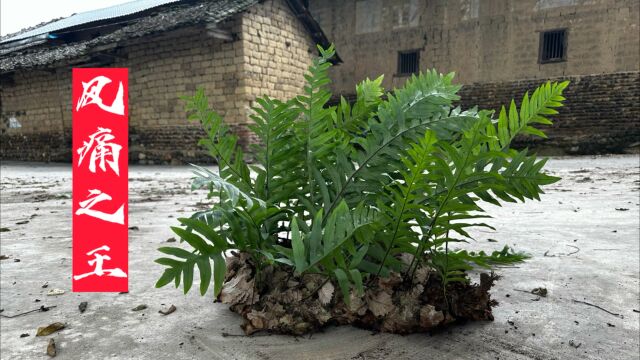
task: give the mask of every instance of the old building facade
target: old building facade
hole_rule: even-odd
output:
[[[384,85],[389,89],[401,85],[412,72],[433,68],[441,72],[455,71],[457,81],[464,85],[461,91],[462,105],[469,106],[477,104],[484,108],[495,109],[544,81],[570,79],[572,83],[566,92],[567,101],[553,128],[549,131],[550,139],[540,143],[532,143],[527,139],[521,139],[524,145],[540,145],[555,153],[576,153],[621,152],[637,146],[640,139],[640,76],[640,1],[635,0],[346,0],[310,1],[310,10],[340,52],[343,63],[333,69],[333,91],[347,96],[354,93],[354,83],[385,74]]]
[[[1,88],[0,93],[0,111],[2,118],[1,159],[48,161],[69,161],[71,156],[71,69],[75,66],[129,67],[129,88],[130,160],[142,163],[170,163],[209,160],[197,142],[204,134],[198,124],[189,123],[179,96],[193,94],[197,87],[203,87],[210,100],[210,105],[220,113],[246,143],[252,140],[247,127],[250,109],[256,97],[265,94],[275,98],[289,98],[299,93],[304,83],[303,75],[317,51],[315,44],[328,42],[301,2],[280,0],[256,1],[244,0],[174,2],[127,17],[107,20],[104,25],[115,22],[126,22],[125,26],[119,25],[115,30],[92,36],[85,40],[57,43],[58,39],[16,50],[5,47],[0,55]],[[54,33],[61,37],[69,30],[61,29]],[[77,39],[85,30],[73,30]],[[94,23],[86,26],[97,28]]]
[[[303,88],[305,70],[317,52],[314,44],[335,43],[342,63],[332,69],[333,92],[348,97],[353,94],[356,82],[385,73],[384,85],[389,89],[401,85],[413,72],[433,68],[441,72],[456,71],[458,82],[463,84],[461,105],[495,109],[547,80],[572,80],[566,92],[567,101],[545,141],[520,138],[521,146],[534,146],[551,153],[583,154],[633,151],[638,148],[640,108],[640,0],[248,0],[150,0],[156,5],[133,12],[128,7],[111,9],[120,16],[104,18],[94,12],[78,24],[50,29],[57,21],[0,39],[0,159],[69,161],[71,157],[71,67],[105,66],[130,68],[130,160],[142,163],[177,163],[209,160],[196,143],[204,134],[198,125],[188,122],[180,96],[192,94],[197,87],[204,87],[212,107],[221,113],[246,144],[253,140],[247,126],[253,100],[263,94],[282,99],[294,96]]]

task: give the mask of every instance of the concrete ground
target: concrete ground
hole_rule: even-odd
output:
[[[44,359],[48,338],[55,338],[61,359],[452,359],[637,359],[639,354],[639,194],[640,186],[639,157],[635,156],[555,158],[548,163],[550,172],[564,179],[550,187],[540,202],[488,208],[497,231],[477,232],[477,242],[469,245],[477,249],[497,249],[507,244],[533,255],[532,259],[522,265],[497,270],[503,277],[491,293],[501,304],[494,309],[495,321],[456,326],[440,333],[405,336],[378,334],[350,327],[335,327],[311,336],[296,337],[259,334],[249,337],[243,336],[240,328],[241,318],[220,304],[214,304],[212,295],[201,297],[194,290],[186,296],[171,286],[155,290],[154,285],[163,268],[152,261],[160,254],[155,250],[172,236],[169,226],[177,223],[175,218],[189,214],[206,198],[203,192],[189,192],[190,170],[186,167],[131,167],[130,172],[130,225],[138,228],[130,231],[130,292],[126,294],[110,293],[70,293],[71,257],[70,165],[2,163],[1,168],[1,226],[10,231],[1,232],[0,253],[10,258],[0,261],[0,288],[2,315],[9,316],[44,306],[57,306],[46,312],[36,312],[14,318],[0,318],[0,352],[2,359]],[[54,322],[66,322],[66,328],[48,337],[35,337],[36,329]],[[540,297],[524,292],[539,287],[547,288],[548,297]],[[157,312],[174,304],[178,310],[166,317]],[[50,289],[66,289],[63,295],[46,296]],[[87,311],[81,314],[77,308],[81,301],[88,301]],[[140,304],[148,305],[147,310],[135,312],[130,310]]]

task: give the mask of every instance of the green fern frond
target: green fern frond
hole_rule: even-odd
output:
[[[544,172],[546,161],[524,149],[511,148],[514,139],[522,135],[546,137],[539,125],[552,125],[549,116],[556,114],[564,99],[562,94],[568,83],[546,83],[523,97],[518,108],[514,100],[498,112],[453,107],[460,86],[453,83],[454,73],[443,75],[433,70],[413,76],[400,88],[384,94],[382,76],[356,85],[356,100],[351,104],[342,97],[338,106],[329,106],[328,73],[335,48],[322,49],[305,75],[306,83],[301,95],[287,101],[262,97],[255,100],[250,128],[260,141],[252,147],[256,162],[250,166],[246,163],[237,138],[217,113],[209,109],[204,90],[199,89],[194,96],[185,98],[189,119],[200,123],[208,135],[201,142],[219,166],[218,172],[195,166],[193,189],[208,188],[212,206],[180,220],[181,226],[171,228],[190,251],[177,247],[160,248],[164,255],[156,261],[166,268],[156,285],[181,284],[185,293],[191,289],[196,266],[201,275],[200,292],[204,295],[212,281],[215,295],[220,292],[225,273],[224,253],[234,249],[249,254],[257,272],[266,265],[289,267],[296,274],[321,273],[339,286],[345,302],[349,302],[353,290],[362,295],[365,279],[388,275],[393,271],[406,271],[410,274],[422,263],[436,270],[445,284],[470,281],[467,272],[477,266],[486,268],[525,260],[527,255],[514,252],[508,247],[490,254],[459,249],[450,249],[450,245],[463,246],[472,236],[471,228],[490,227],[483,206],[541,198],[545,186],[560,180]],[[409,266],[400,259],[402,254],[415,255]]]

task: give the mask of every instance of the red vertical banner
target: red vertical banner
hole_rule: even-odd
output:
[[[73,234],[73,261],[72,288],[74,292],[119,292],[128,291],[128,68],[74,68],[72,80],[73,136],[73,197]]]

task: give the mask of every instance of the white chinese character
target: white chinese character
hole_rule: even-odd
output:
[[[110,251],[110,248],[106,245],[105,245],[87,253],[88,257],[89,256],[93,255],[95,259],[87,261],[90,266],[95,266],[94,271],[80,275],[74,275],[74,280],[78,280],[92,275],[101,276],[105,274],[108,276],[126,278],[127,274],[119,268],[109,269],[103,269],[103,264],[105,260],[112,260],[108,255],[102,255],[97,252],[102,250],[106,251]]]
[[[89,141],[83,141],[84,145],[76,150],[79,155],[78,167],[81,165],[83,160],[89,151],[93,150],[90,157],[89,168],[91,172],[95,173],[96,169],[96,163],[99,159],[99,166],[102,171],[106,171],[105,163],[119,176],[119,169],[118,165],[119,155],[122,146],[119,144],[108,142],[116,138],[111,133],[111,129],[98,127],[98,131],[89,136]],[[106,159],[110,155],[111,160]]]
[[[112,200],[111,196],[96,189],[92,189],[94,190],[89,190],[89,195],[85,201],[79,202],[80,209],[77,210],[75,214],[78,215],[86,214],[93,217],[110,222],[121,224],[124,224],[124,205],[120,206],[117,211],[111,214],[95,210],[92,210],[92,207],[98,203],[105,200]]]
[[[112,82],[112,80],[104,76],[98,76],[88,82],[82,82],[84,90],[77,104],[76,111],[85,106],[91,104],[95,104],[104,110],[119,115],[124,115],[123,86],[121,81],[119,84],[118,91],[114,100],[110,106],[104,104],[100,94],[105,85]]]

